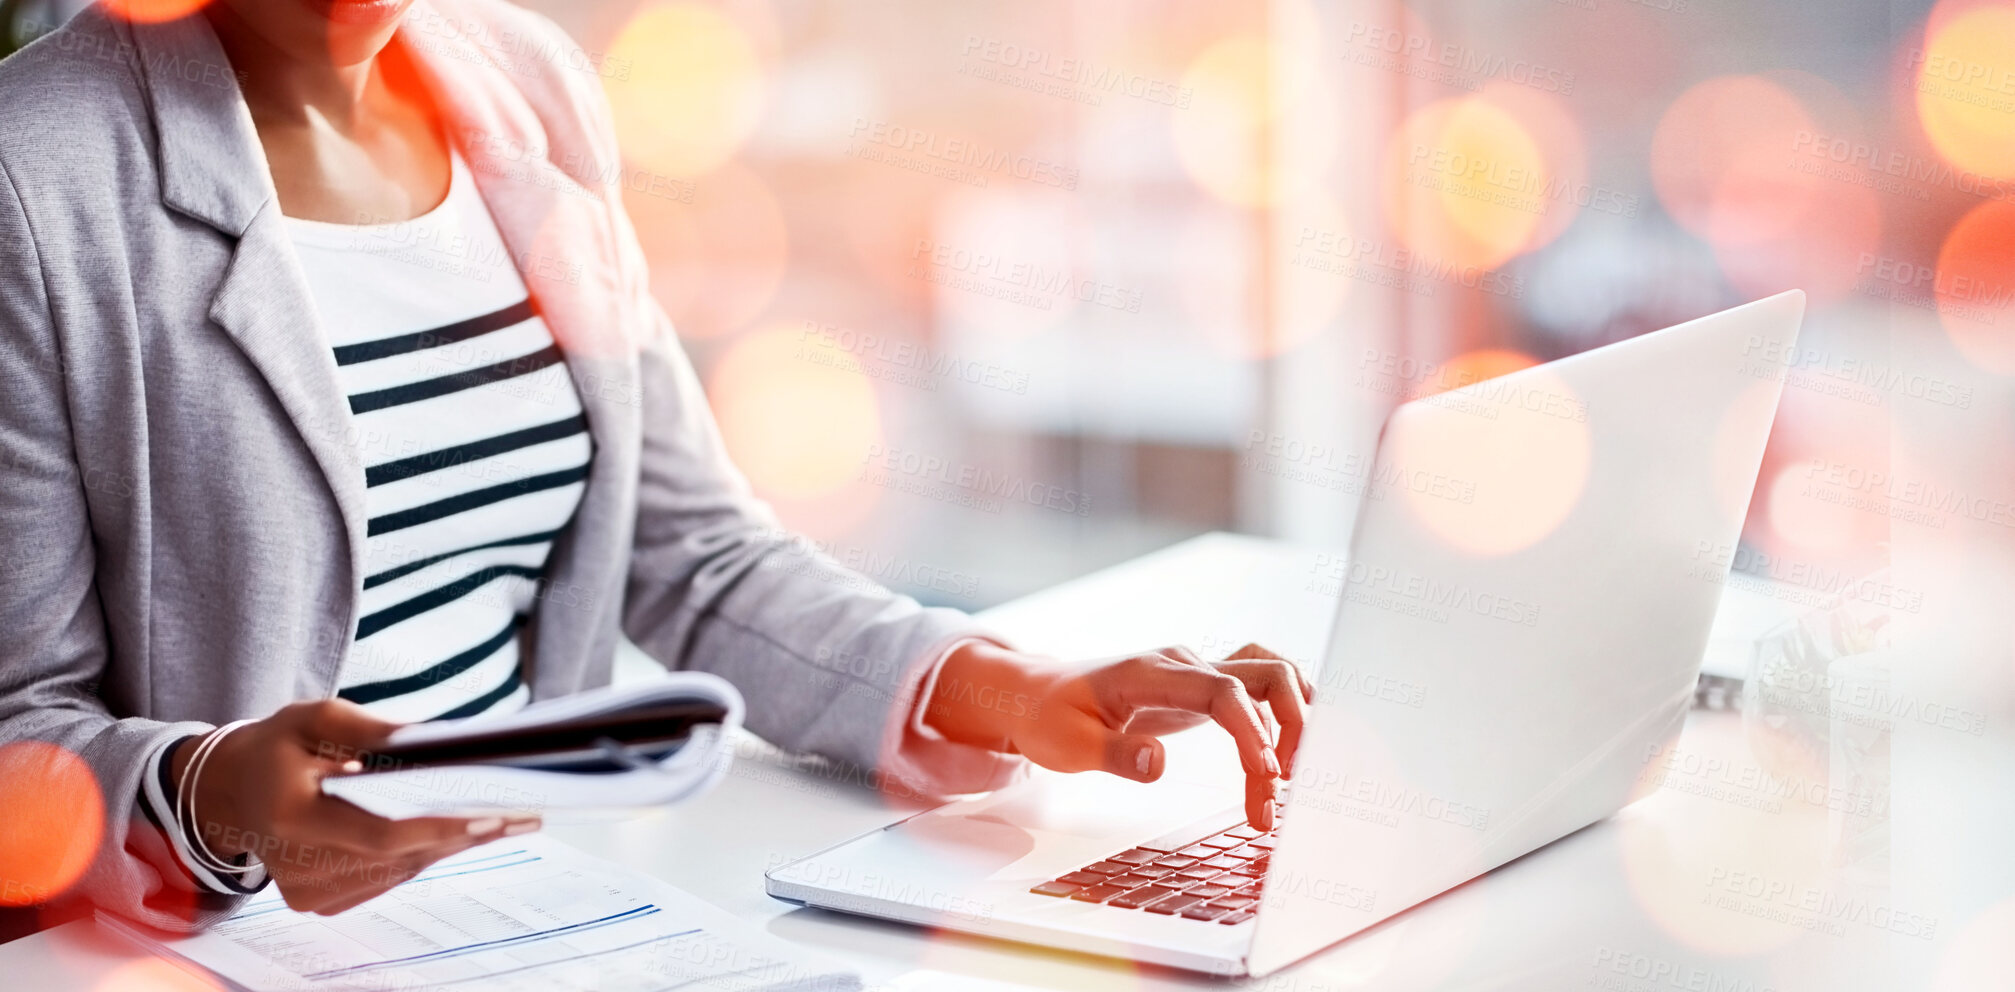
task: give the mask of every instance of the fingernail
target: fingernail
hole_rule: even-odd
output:
[[[504,836],[515,836],[537,830],[542,825],[538,819],[512,822],[504,831]]]
[[[1152,761],[1152,747],[1144,746],[1139,749],[1136,759],[1136,769],[1142,776],[1149,773]]]
[[[1270,831],[1276,824],[1276,805],[1271,799],[1264,803],[1262,814],[1263,823],[1260,825],[1261,829]]]
[[[481,835],[494,832],[504,825],[503,819],[497,816],[469,821],[466,828],[468,835]]]
[[[351,759],[344,762],[341,766],[340,770],[347,774],[354,774],[360,772],[363,767],[361,761],[356,759]]]
[[[1281,766],[1274,751],[1270,746],[1262,750],[1263,759],[1269,774],[1277,777],[1281,775]]]

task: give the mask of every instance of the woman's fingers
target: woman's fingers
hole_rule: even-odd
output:
[[[1232,736],[1247,778],[1245,794],[1248,821],[1263,830],[1275,826],[1276,781],[1294,758],[1305,725],[1310,689],[1292,663],[1257,645],[1247,645],[1225,662],[1207,663],[1190,650],[1179,646],[1092,665],[1057,684],[1060,703],[1043,707],[1043,718],[1033,732],[1016,736],[1019,751],[1042,766],[1066,772],[1101,770],[1137,781],[1154,781],[1162,775],[1166,755],[1156,736],[1195,725],[1201,717],[1211,719]]]
[[[1248,775],[1246,779],[1245,808],[1248,823],[1257,830],[1268,831],[1274,828],[1277,809],[1275,805],[1276,781],[1273,777]]]
[[[326,699],[286,706],[276,717],[290,725],[310,757],[321,763],[325,772],[342,771],[345,764],[383,746],[389,736],[399,725],[374,716],[357,704],[342,699]]]
[[[391,820],[371,814],[348,802],[330,797],[324,797],[315,804],[311,817],[316,823],[315,832],[345,846],[383,856],[394,856],[466,843],[473,838],[488,839],[503,836],[505,831],[526,823],[538,823],[538,817],[514,815],[510,817],[494,816],[471,819],[450,817],[424,817],[400,820]]]
[[[332,916],[338,915],[379,896],[390,890],[394,885],[368,885],[310,911],[319,915]]]
[[[316,850],[315,862],[297,866],[269,865],[293,909],[330,915],[348,910],[412,878],[427,866],[478,845],[535,828],[540,821],[532,817],[483,817],[472,819],[437,817],[391,820],[375,816],[341,800],[331,798],[318,805],[312,818],[316,828],[303,832],[306,845]]]
[[[1124,728],[1129,733],[1159,737],[1187,730],[1209,721],[1209,715],[1171,709],[1142,709],[1133,714],[1126,722]]]
[[[1205,713],[1231,734],[1239,750],[1242,766],[1249,776],[1275,776],[1280,768],[1257,710],[1239,679],[1210,668],[1191,665],[1159,654],[1138,656],[1104,671],[1112,674],[1104,687],[1119,711],[1128,713],[1143,708],[1163,708]]]
[[[1291,777],[1293,763],[1306,722],[1306,703],[1303,693],[1303,685],[1296,667],[1286,660],[1228,660],[1217,665],[1218,670],[1237,678],[1254,699],[1265,702],[1279,726],[1276,749],[1284,778]]]
[[[1194,667],[1207,669],[1212,667],[1197,654],[1186,646],[1177,645],[1163,648],[1156,652],[1161,655]]]
[[[1293,665],[1291,660],[1257,643],[1248,643],[1226,657],[1225,661],[1256,660],[1273,660],[1289,662],[1304,702],[1313,702],[1313,689],[1298,665]]]

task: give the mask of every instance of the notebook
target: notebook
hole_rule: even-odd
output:
[[[395,731],[382,753],[358,755],[365,772],[323,779],[322,790],[384,817],[401,818],[422,815],[488,815],[500,811],[533,812],[562,820],[568,811],[597,815],[676,803],[704,791],[724,775],[732,756],[732,736],[743,720],[743,699],[730,683],[708,673],[678,672],[646,683],[603,688],[534,703],[513,713],[410,725]]]

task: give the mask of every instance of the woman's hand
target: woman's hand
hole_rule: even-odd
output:
[[[537,817],[462,819],[443,816],[390,821],[320,792],[320,779],[352,768],[359,753],[378,749],[397,725],[372,717],[357,705],[339,699],[291,704],[271,717],[236,729],[218,744],[201,770],[187,815],[211,851],[222,859],[248,853],[260,858],[291,909],[334,915],[384,893],[438,860],[481,843],[538,828]],[[197,740],[183,741],[171,759],[171,776],[179,785]]]
[[[1248,645],[1221,662],[1205,662],[1187,648],[1178,647],[1073,665],[1061,665],[980,642],[968,642],[946,659],[925,715],[926,722],[949,739],[1021,754],[1043,767],[1070,772],[1100,770],[1141,782],[1155,781],[1164,771],[1165,751],[1157,737],[1211,720],[1232,734],[1247,778],[1246,809],[1249,822],[1258,829],[1272,829],[1276,780],[1289,775],[1313,691],[1294,665],[1259,645]]]

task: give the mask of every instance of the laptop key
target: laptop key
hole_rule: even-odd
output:
[[[1183,909],[1181,915],[1186,918],[1205,921],[1213,920],[1231,911],[1226,909],[1209,904],[1200,904]]]
[[[1271,837],[1261,837],[1248,841],[1249,846],[1269,851],[1273,850],[1276,846],[1276,840]]]
[[[1121,876],[1117,876],[1106,879],[1106,884],[1116,885],[1126,889],[1138,888],[1150,884],[1154,879],[1146,876],[1131,874]]]
[[[1166,889],[1148,886],[1123,893],[1109,900],[1108,905],[1123,908],[1143,908],[1162,899],[1176,896],[1176,894]]]
[[[1108,861],[1100,861],[1087,866],[1081,870],[1103,875],[1115,875],[1124,874],[1131,870],[1129,866]]]
[[[1071,899],[1095,903],[1103,903],[1125,892],[1123,887],[1111,885],[1098,885],[1081,889],[1068,895]]]
[[[1080,887],[1099,884],[1107,884],[1107,876],[1085,871],[1078,871],[1061,876],[1055,881]]]
[[[1200,845],[1195,845],[1176,852],[1182,856],[1203,859],[1213,857],[1218,853],[1218,849]]]
[[[1177,855],[1172,855],[1155,860],[1153,864],[1173,870],[1180,870],[1192,867],[1197,864],[1199,859]]]
[[[1245,922],[1253,918],[1254,914],[1249,911],[1231,913],[1218,918],[1217,923],[1225,925],[1234,925]]]
[[[1176,915],[1193,906],[1199,905],[1204,901],[1188,894],[1175,894],[1141,907],[1149,912],[1164,915]]]
[[[1227,886],[1206,884],[1192,887],[1186,890],[1188,894],[1207,900],[1215,899],[1219,897],[1229,895],[1233,890]]]
[[[1174,869],[1157,865],[1145,865],[1136,867],[1128,874],[1154,879],[1160,878],[1173,873]]]
[[[1035,894],[1058,897],[1070,895],[1080,890],[1082,886],[1059,880],[1055,881],[1045,882],[1033,887],[1029,891]]]
[[[1229,911],[1238,911],[1248,909],[1258,901],[1254,898],[1234,895],[1211,900],[1209,905]]]
[[[1207,838],[1198,842],[1198,846],[1219,849],[1226,849],[1241,846],[1241,839],[1224,836],[1223,835]]]
[[[1221,870],[1230,870],[1235,869],[1247,863],[1236,859],[1220,856],[1204,861],[1201,867],[1209,867]]]
[[[1225,831],[1224,835],[1245,840],[1249,840],[1262,836],[1262,832],[1249,826],[1238,826]]]
[[[1184,877],[1179,875],[1173,875],[1151,883],[1156,887],[1174,891],[1184,891],[1199,884],[1198,880]]]
[[[1216,878],[1222,872],[1218,869],[1199,865],[1199,866],[1179,872],[1178,875],[1200,881]]]
[[[1136,848],[1108,857],[1105,861],[1132,866],[1147,864],[1169,852],[1150,851],[1145,849]]]

